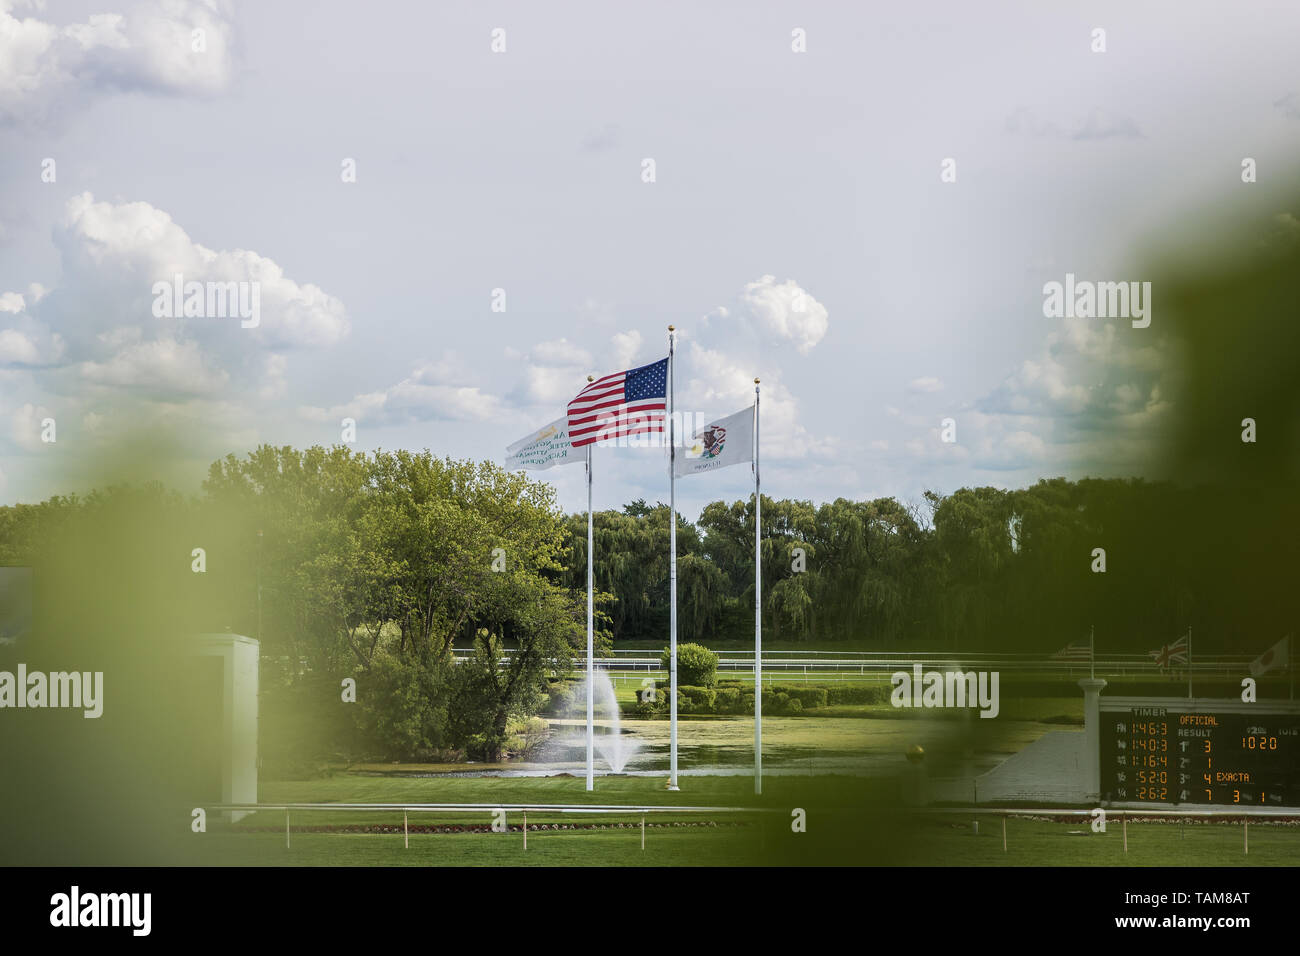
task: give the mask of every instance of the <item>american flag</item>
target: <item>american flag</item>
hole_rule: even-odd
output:
[[[1075,644],[1073,643],[1050,655],[1053,660],[1069,660],[1086,661],[1091,659],[1091,650],[1089,644]]]
[[[1184,636],[1171,644],[1165,645],[1157,650],[1150,651],[1149,654],[1161,669],[1168,668],[1175,664],[1187,664],[1187,638]]]
[[[567,406],[570,443],[574,447],[581,447],[603,440],[644,433],[663,432],[666,412],[667,372],[668,362],[666,358],[651,364],[605,376],[589,384]]]

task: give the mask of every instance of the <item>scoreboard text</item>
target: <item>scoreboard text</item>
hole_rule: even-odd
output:
[[[1159,805],[1204,804],[1264,807],[1300,806],[1300,713],[1293,707],[1211,700],[1106,698],[1101,699],[1099,755],[1101,799],[1112,802]]]

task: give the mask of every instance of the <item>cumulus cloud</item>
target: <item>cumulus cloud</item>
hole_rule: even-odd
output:
[[[70,198],[51,234],[60,259],[59,282],[51,291],[34,282],[22,292],[0,290],[0,394],[28,396],[24,404],[0,410],[11,426],[0,442],[30,453],[39,447],[39,420],[53,415],[37,401],[59,408],[60,445],[75,437],[69,448],[94,447],[145,427],[168,430],[201,454],[218,453],[255,442],[269,403],[288,397],[290,356],[298,351],[338,345],[348,334],[349,321],[342,303],[317,286],[290,278],[278,263],[249,249],[213,250],[195,241],[164,211],[144,202],[102,202],[87,193]],[[244,329],[238,316],[169,318],[154,314],[155,282],[171,283],[178,273],[187,282],[245,283],[260,290],[260,323]]]
[[[64,353],[64,341],[62,336],[49,330],[29,314],[26,300],[23,295],[15,292],[0,293],[0,367],[36,367],[55,364]],[[41,287],[34,287],[38,293]],[[40,296],[33,296],[34,301]]]
[[[20,448],[30,453],[43,447],[41,436],[44,420],[55,417],[51,410],[43,405],[26,402],[14,408],[9,415],[9,438]]]
[[[30,14],[43,12],[43,3],[0,0],[0,122],[42,121],[73,103],[83,103],[92,94],[117,89],[168,95],[210,95],[228,88],[233,74],[234,31],[225,0],[156,0],[137,4],[125,13],[95,13],[83,21],[58,26]]]
[[[154,340],[127,344],[104,362],[90,361],[80,363],[80,373],[88,383],[154,392],[169,396],[198,395],[215,395],[228,384],[230,377],[224,370],[211,368],[206,365],[196,342],[181,342],[165,336]]]
[[[524,366],[521,382],[507,394],[507,400],[515,406],[535,406],[544,407],[563,407],[584,386],[587,375],[599,375],[632,367],[649,360],[642,357],[643,337],[639,331],[629,330],[598,339],[592,338],[601,345],[596,353],[565,338],[538,343],[526,352],[512,356],[523,360]]]
[[[765,345],[792,346],[802,355],[807,355],[824,337],[829,327],[829,316],[827,308],[791,278],[779,284],[773,275],[765,275],[745,285],[735,305],[719,307],[705,317],[702,326],[711,329],[732,329],[755,336]]]
[[[691,373],[686,382],[678,384],[678,407],[687,411],[695,411],[707,417],[728,414],[754,403],[754,365],[736,357],[732,350],[717,350],[706,348],[698,342],[691,342],[687,351]],[[805,424],[805,415],[797,399],[782,381],[779,370],[773,368],[762,380],[762,428],[764,455],[771,459],[800,459],[812,456],[830,456],[837,445],[834,439],[816,436]]]
[[[996,470],[1029,467],[1049,461],[1089,468],[1139,468],[1172,407],[1167,375],[1173,366],[1168,340],[1101,319],[1067,318],[1047,337],[1041,351],[1027,359],[996,388],[956,417],[965,434],[961,441],[970,443],[978,467]]]
[[[941,380],[936,377],[930,376],[913,379],[908,386],[908,390],[915,393],[936,393],[943,390],[943,384]]]
[[[501,419],[505,408],[503,400],[477,386],[451,384],[444,377],[453,365],[444,357],[443,361],[420,364],[411,374],[394,385],[382,390],[356,395],[349,401],[331,407],[301,406],[298,413],[306,420],[321,422],[337,422],[346,417],[380,426],[435,420],[473,422]]]
[[[70,285],[79,290],[110,291],[117,310],[92,309],[92,315],[114,320],[126,309],[131,319],[153,318],[154,284],[172,282],[178,274],[187,282],[250,282],[259,286],[261,318],[258,327],[236,330],[263,345],[278,348],[336,345],[351,329],[343,304],[312,283],[300,284],[286,275],[281,265],[253,251],[242,249],[216,251],[197,243],[164,211],[144,202],[114,203],[96,200],[89,192],[70,198],[54,236]],[[188,335],[208,336],[224,321],[223,338],[236,331],[222,318],[157,320],[184,326]]]

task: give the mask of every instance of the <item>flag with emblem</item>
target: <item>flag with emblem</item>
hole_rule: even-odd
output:
[[[1283,638],[1250,664],[1250,672],[1253,677],[1258,677],[1274,669],[1289,667],[1289,636]]]
[[[674,466],[677,477],[698,474],[737,464],[748,464],[753,462],[753,435],[754,405],[729,416],[713,421],[686,440],[684,449],[675,457]]]

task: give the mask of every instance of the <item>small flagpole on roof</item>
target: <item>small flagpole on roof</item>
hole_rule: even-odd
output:
[[[1192,673],[1192,630],[1190,625],[1187,634],[1187,654],[1188,676],[1188,696],[1190,700],[1193,696]]]

